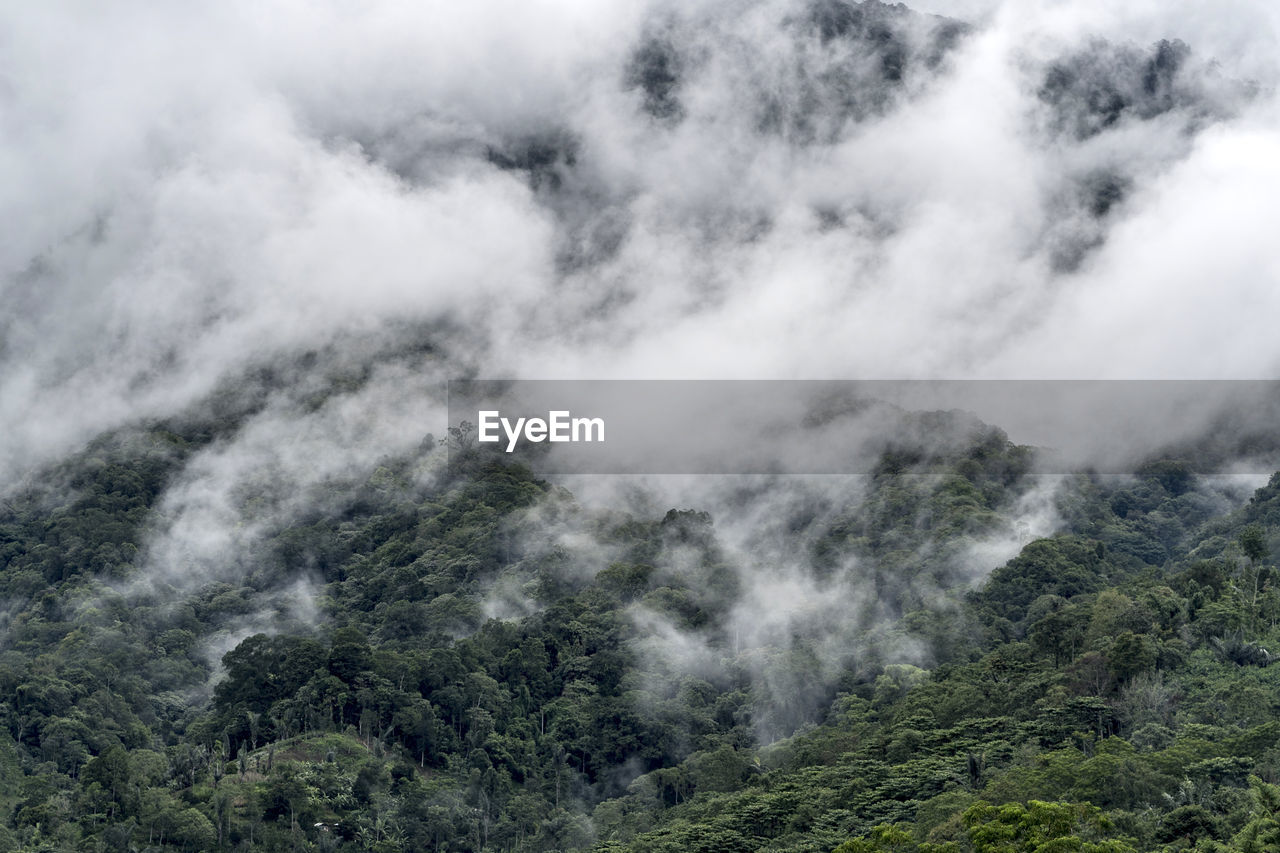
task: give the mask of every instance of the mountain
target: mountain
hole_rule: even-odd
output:
[[[1274,10],[1259,0],[1231,0],[1229,13],[1095,3],[975,0],[943,15],[869,0],[411,5],[377,2],[121,4],[108,11],[53,3],[0,8],[0,213],[0,851],[907,851],[927,853],[1280,850],[1279,477],[1256,462],[1274,447],[1271,408],[1238,404],[1234,380],[1274,374],[1276,143]],[[1067,467],[1002,419],[954,408],[831,396],[793,421],[816,474],[781,473],[797,432],[748,423],[755,474],[562,475],[479,445],[449,410],[449,381],[488,379],[1073,379],[1202,380],[1203,396],[1163,410],[1130,398],[1131,423],[1087,406],[1055,425],[1075,443]],[[870,425],[871,463],[853,472],[840,439]],[[673,444],[697,423],[658,420],[657,441]]]

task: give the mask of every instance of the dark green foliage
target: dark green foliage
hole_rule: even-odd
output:
[[[1269,555],[1269,549],[1262,526],[1256,523],[1248,525],[1240,535],[1238,542],[1243,553],[1252,563],[1258,563],[1266,559]]]
[[[5,588],[13,604],[0,664],[0,846],[55,850],[173,849],[518,851],[881,850],[1269,850],[1276,844],[1280,669],[1269,665],[1280,636],[1270,543],[1277,478],[1240,511],[1221,514],[1182,462],[1152,462],[1130,479],[1073,478],[1057,498],[1065,530],[1029,543],[974,590],[957,564],[969,543],[1009,531],[1009,511],[1027,486],[1028,455],[994,430],[933,456],[903,447],[887,453],[859,501],[821,523],[801,512],[791,526],[818,583],[848,597],[847,625],[795,622],[791,635],[744,646],[738,605],[752,589],[710,513],[690,507],[644,517],[592,513],[527,471],[459,446],[431,487],[412,486],[414,460],[387,459],[366,481],[330,485],[323,509],[268,531],[261,561],[244,581],[206,583],[187,596],[121,595],[103,581],[130,577],[153,507],[197,440],[159,431],[101,441],[56,474],[61,487],[15,497],[0,518]],[[318,625],[279,622],[226,650],[211,695],[194,690],[213,676],[207,650],[258,613],[257,600],[302,574],[320,584]],[[661,636],[696,658],[679,666],[650,650]],[[566,547],[565,529],[594,543],[586,553]],[[127,559],[93,562],[104,547]]]
[[[0,521],[0,561],[5,570],[0,576],[0,592],[7,597],[29,597],[45,584],[55,584],[81,574],[123,577],[130,572],[142,541],[147,516],[173,471],[182,463],[191,447],[189,441],[159,428],[148,432],[124,432],[103,437],[90,444],[81,455],[48,474],[43,487],[32,489],[11,504],[15,508]]]
[[[1026,546],[1021,554],[993,573],[981,597],[982,602],[995,614],[1013,622],[1021,622],[1026,619],[1029,606],[1042,595],[1053,595],[1066,599],[1097,591],[1103,584],[1107,569],[1095,542],[1068,537],[1034,541]]]
[[[263,713],[277,700],[291,696],[308,681],[325,660],[323,647],[311,639],[258,634],[246,639],[222,658],[227,675],[215,690],[215,704],[222,706],[243,705],[257,713]]]

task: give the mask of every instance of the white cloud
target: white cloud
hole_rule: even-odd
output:
[[[0,14],[0,222],[0,480],[6,489],[104,429],[186,410],[252,367],[318,353],[316,373],[287,372],[301,386],[336,367],[363,369],[417,343],[436,346],[431,356],[395,361],[360,390],[311,408],[287,390],[234,435],[199,453],[168,496],[152,553],[157,567],[215,577],[254,536],[232,496],[269,468],[285,492],[304,496],[327,476],[359,473],[441,427],[431,388],[449,372],[525,378],[1230,377],[1271,375],[1280,357],[1272,327],[1280,266],[1272,225],[1280,218],[1280,119],[1274,97],[1277,11],[1263,0],[1118,3],[1089,0],[934,4],[937,12],[972,15],[978,28],[934,70],[910,61],[900,87],[885,82],[886,65],[867,45],[817,39],[802,3],[676,3],[490,2],[459,4],[279,0],[196,4],[9,4]],[[1144,122],[1128,116],[1092,140],[1053,133],[1039,91],[1047,64],[1103,36],[1142,51],[1159,37],[1181,37],[1194,48],[1186,84],[1200,100]],[[647,116],[641,93],[625,85],[633,49],[649,36],[671,39],[682,119]],[[1118,174],[1130,189],[1101,219],[1088,213],[1082,181],[1096,173]],[[903,42],[927,53],[928,26],[909,25]],[[1230,81],[1251,78],[1259,94],[1246,101]],[[540,177],[497,165],[524,157]]]

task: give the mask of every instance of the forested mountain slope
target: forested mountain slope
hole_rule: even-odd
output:
[[[1270,667],[1280,613],[1270,548],[1280,508],[1280,476],[1244,503],[1178,461],[1155,461],[1129,478],[1031,476],[1028,451],[987,429],[961,454],[886,456],[878,470],[819,512],[813,495],[783,481],[754,484],[713,516],[694,507],[646,516],[579,504],[570,493],[471,448],[445,454],[429,440],[415,457],[387,460],[368,481],[331,482],[313,514],[266,535],[265,555],[238,585],[214,580],[187,594],[154,578],[140,549],[165,486],[192,449],[218,440],[219,427],[171,424],[104,437],[5,507],[0,534],[6,611],[0,672],[6,841],[13,849],[830,850],[1038,850],[1028,839],[1069,835],[1100,846],[1043,849],[1265,849],[1276,822],[1278,668]],[[827,607],[782,599],[719,531],[762,507],[773,513]],[[1055,505],[1061,532],[1032,541],[988,576],[970,574],[972,547],[1006,531],[1037,488]],[[801,609],[782,631],[764,630],[770,610]],[[301,576],[315,592],[310,611],[288,597]],[[763,593],[771,607],[745,604]]]
[[[1276,376],[1280,200],[1280,32],[1272,2],[1237,0],[1210,15],[1196,5],[968,0],[966,21],[872,0],[428,4],[222,0],[203,4],[0,4],[0,211],[0,851],[635,851],[899,851],[963,853],[1280,850],[1280,473],[1225,477],[1274,443],[1267,407],[1228,406],[1227,378]],[[1148,416],[1151,435],[1110,435],[1087,405],[1061,418],[1091,462],[1050,477],[1016,425],[921,403],[855,476],[559,476],[479,450],[449,411],[447,382],[470,379],[563,380],[1071,377],[1205,380],[1203,401]],[[739,420],[763,471],[784,457],[776,401],[758,392]],[[820,440],[857,421],[859,401],[805,413],[800,436],[834,472],[848,461]],[[701,425],[654,410],[659,442]],[[1122,476],[1088,469],[1144,441]]]

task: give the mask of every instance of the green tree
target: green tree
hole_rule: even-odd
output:
[[[1238,543],[1245,556],[1253,564],[1261,563],[1270,555],[1265,533],[1261,525],[1255,523],[1245,527],[1238,539]]]
[[[1233,846],[1242,853],[1267,853],[1280,849],[1280,786],[1267,783],[1256,777],[1249,777],[1252,799],[1252,808],[1250,820],[1233,839]]]
[[[1084,853],[1138,853],[1129,839],[1105,837],[1115,834],[1114,828],[1096,807],[1085,804],[1049,803],[1032,800],[1026,805],[1011,803],[998,806],[982,803],[976,804],[966,811],[962,820],[975,853],[1055,853],[1069,851]]]
[[[369,672],[372,667],[372,652],[367,638],[363,632],[355,627],[350,626],[337,629],[334,633],[328,658],[328,669],[335,676],[347,684],[352,684],[362,675]]]

